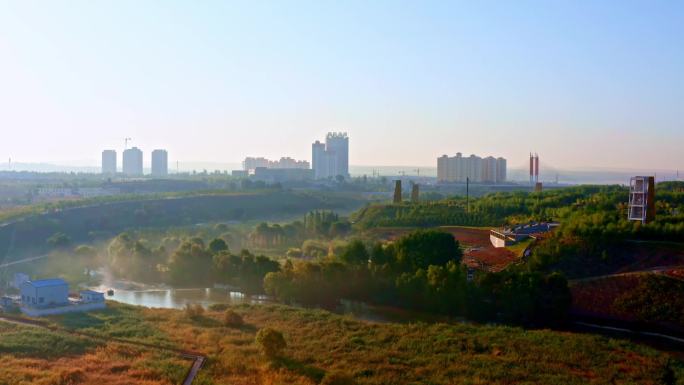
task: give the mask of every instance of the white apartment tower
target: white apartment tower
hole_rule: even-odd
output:
[[[143,176],[143,154],[141,150],[136,147],[132,147],[134,148],[124,150],[123,155],[123,173],[128,176]]]
[[[346,133],[328,133],[326,137],[326,144],[317,141],[312,144],[312,167],[314,171],[314,179],[323,179],[334,178],[338,176],[349,177],[349,157],[348,153],[349,145],[349,138]]]
[[[151,157],[151,175],[154,177],[164,177],[168,176],[168,155],[166,150],[161,149],[157,149],[152,152]]]
[[[102,163],[101,161],[102,173],[104,175],[115,175],[117,171],[117,154],[115,150],[104,150],[102,153]]]

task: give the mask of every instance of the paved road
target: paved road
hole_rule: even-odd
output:
[[[0,263],[0,268],[4,268],[10,266],[23,263],[37,260],[46,258],[49,256],[47,255],[42,255],[40,256],[26,258],[14,261],[1,264]]]
[[[89,338],[107,342],[112,341],[125,344],[132,345],[148,349],[153,349],[169,351],[179,354],[182,358],[192,359],[193,363],[182,383],[184,385],[191,385],[195,378],[206,361],[206,356],[199,353],[185,351],[144,343],[117,338],[108,338],[81,332],[71,330],[63,329],[43,323],[44,322],[11,317],[5,317],[0,314],[0,321],[25,326],[36,327],[46,329],[55,332],[60,332]]]

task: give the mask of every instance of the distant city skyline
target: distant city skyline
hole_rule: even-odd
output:
[[[684,169],[684,44],[684,2],[573,1],[463,2],[354,1],[333,3],[295,1],[252,3],[220,2],[78,2],[54,0],[33,2],[9,1],[0,4],[0,165],[10,158],[19,163],[89,164],[97,168],[102,149],[114,149],[122,155],[125,137],[147,154],[162,144],[169,152],[169,167],[190,162],[237,163],[254,153],[272,160],[284,156],[311,161],[311,142],[331,131],[346,131],[353,140],[349,155],[349,165],[412,165],[431,168],[441,154],[496,154],[507,159],[509,169],[524,168],[529,152],[538,152],[549,166],[559,169]],[[147,156],[143,167],[151,166]]]

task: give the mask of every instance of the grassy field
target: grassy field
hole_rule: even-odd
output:
[[[180,359],[177,355],[136,348],[124,344],[96,341],[88,338],[73,336],[66,333],[49,331],[35,327],[23,326],[0,322],[0,384],[6,385],[35,384],[42,385],[105,384],[124,385],[133,384],[156,385],[169,385],[178,383],[178,379],[182,379],[190,365],[189,361]]]
[[[231,308],[243,316],[246,325],[236,328],[224,326],[221,311],[208,311],[192,320],[181,311],[166,309],[146,309],[111,303],[107,311],[51,318],[51,322],[66,328],[198,351],[207,354],[209,361],[196,380],[198,384],[318,384],[329,373],[343,373],[361,384],[684,384],[684,370],[681,364],[662,353],[624,341],[595,336],[541,330],[533,331],[507,327],[437,324],[381,324],[358,321],[320,310],[309,310],[279,305],[239,306]],[[178,382],[184,374],[182,363],[172,357],[145,352],[142,364],[125,353],[126,347],[114,344],[100,345],[73,337],[48,337],[65,339],[58,342],[30,337],[21,346],[43,345],[14,352],[12,326],[3,326],[0,347],[0,360],[11,364],[0,369],[0,384],[19,384],[12,373],[16,370],[30,371],[19,367],[32,359],[41,364],[30,364],[31,375],[52,378],[60,373],[70,374],[66,368],[92,367],[96,374],[76,374],[88,379],[79,383],[96,383],[89,379],[115,375],[118,379],[99,383],[144,383],[136,380],[142,378],[150,384],[168,383],[172,377]],[[281,359],[270,360],[262,355],[254,341],[257,331],[264,327],[271,327],[283,332],[288,345]],[[47,360],[52,345],[61,346],[58,361]],[[71,383],[45,380],[45,384]]]

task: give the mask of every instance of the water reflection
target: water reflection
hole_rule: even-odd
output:
[[[266,296],[258,295],[252,296],[226,289],[209,288],[181,289],[162,289],[136,290],[115,290],[113,295],[106,298],[128,304],[153,308],[169,308],[182,309],[187,303],[196,304],[200,304],[205,307],[214,304],[222,303],[223,304],[256,304],[273,302]]]

